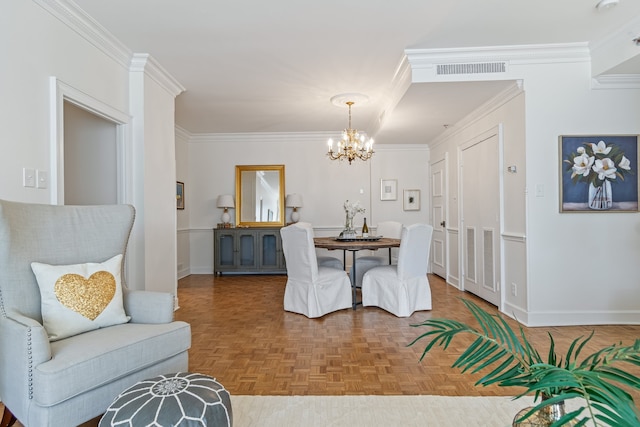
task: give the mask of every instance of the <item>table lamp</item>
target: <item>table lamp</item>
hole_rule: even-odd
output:
[[[226,195],[219,195],[217,199],[217,208],[225,208],[221,218],[222,222],[226,224],[230,222],[230,215],[227,209],[235,207],[234,201],[232,195],[224,194]]]
[[[291,220],[295,223],[299,221],[300,217],[299,212],[298,214],[297,209],[303,206],[302,200],[302,196],[296,193],[286,195],[286,207],[290,207],[294,209],[291,214]]]

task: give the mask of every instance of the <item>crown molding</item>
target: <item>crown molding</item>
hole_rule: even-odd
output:
[[[531,64],[565,62],[581,62],[590,60],[590,51],[587,43],[580,42],[578,43],[526,45],[500,46],[493,46],[462,48],[414,49],[406,49],[405,52],[412,69],[430,68],[437,64],[456,63],[469,63],[503,61],[513,64]]]
[[[507,88],[463,118],[455,124],[436,137],[428,146],[435,147],[447,141],[453,136],[477,121],[488,115],[522,93],[524,90],[522,80],[517,80],[514,85]]]
[[[640,74],[620,74],[616,75],[612,74],[613,75],[601,75],[591,79],[591,89],[640,89]]]
[[[184,91],[186,89],[170,74],[150,55],[145,53],[135,53],[131,61],[130,72],[143,72],[153,80],[155,81],[171,94],[175,97]]]
[[[67,0],[32,0],[37,4],[74,31],[94,46],[123,66],[128,69],[132,56],[132,52],[122,43],[96,21],[74,3],[74,2]]]
[[[265,143],[288,142],[309,142],[326,144],[327,137],[335,137],[336,132],[270,132],[260,133],[256,132],[244,133],[209,133],[191,134],[188,142],[195,143],[216,143],[239,142],[258,142]]]
[[[32,0],[37,4],[78,34],[84,39],[130,71],[143,71],[168,91],[175,97],[186,89],[148,54],[135,54],[107,30],[79,7],[72,0]]]
[[[371,120],[369,124],[364,128],[368,130],[370,135],[376,135],[383,125],[386,117],[390,115],[396,107],[411,85],[412,81],[412,70],[406,55],[403,54],[395,71],[383,101],[381,109],[375,118]]]
[[[610,33],[605,37],[599,40],[592,42],[590,45],[592,51],[608,47],[611,43],[630,42],[636,37],[640,36],[640,16],[638,16],[616,30]]]
[[[430,151],[429,144],[374,144],[374,152],[379,152],[392,151],[396,152],[401,151]]]
[[[599,78],[601,76],[609,70],[631,59],[640,56],[640,49],[633,40],[640,36],[640,15],[630,22],[611,33],[606,37],[591,44],[592,68],[592,76]]]
[[[277,133],[211,133],[189,134],[188,143],[246,143],[251,142],[270,143],[280,143],[284,142],[299,143],[319,143],[325,145],[325,142],[328,137],[335,136],[335,132],[281,132]],[[418,150],[423,151],[429,151],[429,146],[426,144],[378,144],[374,146],[374,151],[414,151]]]

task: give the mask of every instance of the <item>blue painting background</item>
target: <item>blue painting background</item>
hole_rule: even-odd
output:
[[[585,142],[590,142],[597,143],[602,140],[608,145],[614,144],[620,147],[630,162],[631,173],[626,175],[624,181],[619,178],[611,182],[613,197],[613,202],[630,201],[638,201],[638,145],[636,136],[561,136],[561,165],[563,198],[562,203],[567,202],[586,203],[588,195],[588,182],[578,182],[574,184],[571,179],[572,170],[566,170],[567,165],[566,161],[570,153],[574,152]]]

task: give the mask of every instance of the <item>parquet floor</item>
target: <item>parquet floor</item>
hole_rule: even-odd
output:
[[[407,346],[423,329],[410,326],[432,316],[452,318],[467,322],[473,321],[458,297],[470,298],[486,308],[492,307],[472,295],[455,289],[436,276],[429,276],[434,310],[414,313],[410,318],[398,318],[380,309],[372,307],[342,310],[315,320],[284,311],[282,305],[286,276],[235,276],[191,275],[179,281],[178,295],[181,308],[176,313],[176,319],[190,322],[192,329],[192,346],[189,352],[190,370],[214,376],[234,395],[420,395],[473,396],[514,395],[522,390],[493,387],[480,388],[473,385],[480,375],[464,374],[450,366],[469,342],[465,339],[454,341],[446,352],[436,348],[419,363],[423,345]],[[548,348],[547,332],[551,331],[562,354],[573,339],[595,330],[596,334],[583,355],[618,341],[631,343],[640,336],[640,326],[585,326],[542,328],[525,328],[526,333],[543,356]],[[85,423],[81,427],[96,427],[100,417]],[[640,402],[640,393],[632,392],[636,402]],[[639,369],[629,369],[636,375],[640,375]]]
[[[458,297],[470,298],[486,307],[491,307],[472,295],[457,290],[436,276],[429,276],[432,292],[433,310],[414,313],[410,318],[398,318],[378,308],[358,306],[357,310],[348,309],[329,314],[319,319],[309,319],[304,316],[284,311],[282,305],[286,276],[234,276],[192,275],[179,280],[178,296],[181,308],[176,312],[176,318],[191,323],[193,345],[190,351],[190,370],[214,376],[234,395],[414,395],[425,394],[454,396],[513,395],[521,390],[496,387],[479,388],[473,385],[480,376],[449,368],[471,339],[455,340],[446,352],[436,348],[419,362],[424,345],[419,344],[407,346],[423,329],[410,326],[430,317],[444,317],[473,322]],[[525,329],[528,335],[544,357],[548,348],[547,332],[551,330],[562,355],[573,339],[595,330],[596,334],[583,355],[617,341],[632,343],[640,334],[640,326],[581,326]]]

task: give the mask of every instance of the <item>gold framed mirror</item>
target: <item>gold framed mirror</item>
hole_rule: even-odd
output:
[[[285,165],[236,165],[236,226],[247,227],[269,227],[285,225],[285,190],[284,186],[285,180]]]

